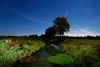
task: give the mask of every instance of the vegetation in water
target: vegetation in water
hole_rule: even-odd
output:
[[[48,58],[48,61],[56,64],[62,64],[60,65],[69,64],[73,64],[74,62],[74,60],[70,55],[66,54],[57,54],[56,56],[52,56]]]

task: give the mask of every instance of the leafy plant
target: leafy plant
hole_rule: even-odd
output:
[[[57,54],[56,56],[52,56],[48,58],[48,61],[55,64],[62,64],[60,65],[69,64],[73,64],[74,62],[74,60],[70,55],[66,54]]]

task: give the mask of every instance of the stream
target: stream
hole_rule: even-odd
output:
[[[39,59],[38,62],[33,65],[33,67],[54,67],[54,65],[47,61],[47,58],[53,55],[47,51],[46,50],[41,50],[40,52],[37,53],[37,57],[39,57]],[[50,49],[53,50],[51,51],[52,52],[52,51],[56,51],[55,54],[57,54],[58,52],[62,52],[62,50],[60,50],[60,47],[56,45],[53,44],[51,44]],[[59,51],[57,52],[57,51]]]
[[[59,53],[59,52],[63,52],[62,51],[59,46],[52,44],[51,45],[48,49],[44,50],[46,49],[43,49],[38,52],[37,51],[36,57],[38,58],[36,62],[28,63],[24,63],[23,65],[19,65],[15,67],[55,67],[54,64],[53,64],[49,62],[48,62],[47,58],[53,55],[55,55]]]

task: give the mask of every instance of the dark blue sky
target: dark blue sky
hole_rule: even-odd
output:
[[[62,16],[66,17],[71,26],[71,34],[76,32],[78,33],[82,32],[87,34],[88,33],[96,34],[100,34],[100,29],[99,31],[100,25],[100,0],[0,0],[0,32],[1,34],[12,35],[20,35],[37,34],[41,34],[45,32],[45,29],[52,25],[52,21],[58,16]]]

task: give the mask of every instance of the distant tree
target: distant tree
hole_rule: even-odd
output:
[[[70,26],[66,18],[64,17],[56,17],[58,18],[54,19],[54,25],[56,28],[57,33],[56,31],[56,33],[61,36],[62,34],[63,36],[64,32],[68,32],[70,28]]]
[[[56,33],[56,27],[54,26],[50,26],[52,27],[47,28],[45,32],[46,35],[49,36],[54,36]]]

